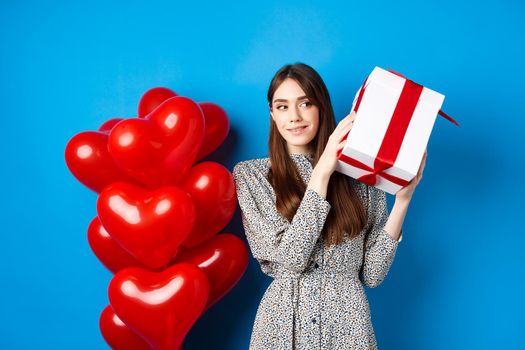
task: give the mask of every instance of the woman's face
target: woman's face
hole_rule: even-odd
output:
[[[270,114],[280,133],[287,143],[289,153],[311,153],[310,143],[315,137],[318,130],[319,118],[319,110],[317,106],[313,105],[307,97],[303,90],[295,80],[287,77],[275,91],[272,102],[272,108],[270,108]]]

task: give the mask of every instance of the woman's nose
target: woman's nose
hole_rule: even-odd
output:
[[[302,119],[300,112],[296,109],[292,109],[291,113],[290,114],[290,122],[294,122],[299,121]]]

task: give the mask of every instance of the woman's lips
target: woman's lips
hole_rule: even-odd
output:
[[[302,134],[305,130],[306,130],[307,126],[302,126],[291,129],[287,129],[291,134],[296,135]]]

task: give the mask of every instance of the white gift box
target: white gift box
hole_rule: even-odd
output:
[[[444,100],[444,95],[420,85],[396,73],[375,67],[361,88],[356,94],[351,110],[357,110],[353,127],[347,136],[347,141],[342,151],[339,155],[336,170],[391,194],[394,194],[416,176],[424,154],[434,124]],[[454,120],[443,113],[442,115],[458,125]]]

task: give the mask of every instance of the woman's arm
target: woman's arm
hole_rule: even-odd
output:
[[[363,262],[360,272],[360,278],[363,283],[371,288],[377,287],[385,278],[389,270],[394,259],[399,241],[393,238],[387,230],[387,221],[390,221],[390,231],[395,224],[399,224],[399,219],[388,214],[386,195],[384,191],[372,186],[368,186],[369,196],[369,202],[368,206],[370,218],[370,226],[365,235]]]
[[[400,242],[402,239],[402,227],[407,211],[409,205],[409,201],[403,200],[397,198],[392,209],[384,228],[391,238]]]
[[[382,282],[389,270],[394,259],[397,247],[402,238],[402,227],[407,211],[410,202],[416,187],[422,178],[427,156],[426,149],[417,174],[411,182],[396,193],[396,199],[390,215],[388,212],[385,192],[374,187],[369,186],[369,209],[372,215],[372,225],[367,235],[365,246],[363,265],[361,271],[361,279],[368,287],[376,287]]]
[[[276,219],[278,213],[268,192],[255,171],[245,163],[241,162],[234,167],[233,171],[245,234],[253,256],[260,262],[263,272],[268,271],[270,262],[281,264],[290,270],[299,273],[305,270],[309,262],[309,258],[316,242],[319,237],[331,206],[316,190],[307,189],[297,210],[291,222]]]
[[[318,193],[321,197],[325,199],[327,195],[327,189],[329,181],[331,175],[328,172],[321,170],[317,167],[315,167],[312,172],[309,182],[307,186],[307,190],[313,190]]]
[[[386,221],[385,229],[392,238],[401,242],[402,227],[407,211],[409,205],[416,187],[422,179],[427,157],[427,152],[426,148],[417,174],[408,184],[396,193],[396,199],[393,207],[387,222]]]

